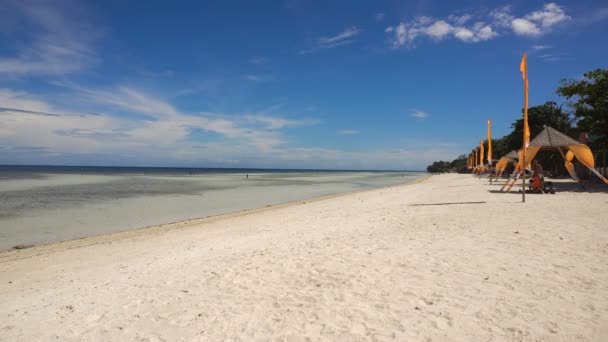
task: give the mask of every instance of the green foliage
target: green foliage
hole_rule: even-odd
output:
[[[451,162],[445,161],[436,161],[432,164],[427,167],[427,171],[431,173],[437,173],[452,172],[456,171],[461,172],[466,170],[466,166],[468,155],[460,155],[459,157]]]
[[[450,170],[459,172],[463,170],[466,170],[467,164],[467,160],[468,156],[466,155],[460,155],[457,159],[453,160],[450,164]]]
[[[562,107],[553,102],[549,101],[542,105],[529,108],[528,113],[528,123],[530,130],[531,140],[542,131],[545,126],[549,126],[567,135],[571,135],[573,132],[571,125],[572,120],[568,114],[563,112]],[[502,147],[506,147],[507,151],[502,154],[497,154],[497,156],[501,156],[512,150],[520,150],[523,144],[523,117],[514,122],[511,126],[513,130],[511,133],[503,137],[504,141]]]
[[[569,106],[573,108],[575,117],[579,120],[576,124],[583,130],[599,136],[598,142],[605,145],[608,144],[608,70],[604,69],[597,69],[586,73],[583,80],[562,80],[562,86],[557,89],[557,93],[569,100]]]
[[[500,158],[508,153],[514,149],[511,149],[507,142],[507,139],[504,137],[501,138],[495,139],[492,140],[493,158],[494,160],[500,159]]]
[[[450,170],[450,162],[446,161],[436,161],[427,167],[427,171],[431,173],[438,173],[449,172]]]

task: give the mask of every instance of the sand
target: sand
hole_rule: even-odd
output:
[[[369,191],[250,212],[56,244],[0,254],[0,340],[7,341],[269,341],[343,340],[348,341],[608,341],[608,192],[559,192],[554,195],[527,195],[527,203],[522,205],[520,193],[504,194],[493,192],[501,187],[467,175],[439,175],[419,183]],[[523,213],[527,224],[519,224]]]

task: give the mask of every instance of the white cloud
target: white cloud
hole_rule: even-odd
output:
[[[404,23],[400,23],[395,27],[390,27],[386,28],[385,32],[389,33],[393,36],[392,39],[392,44],[393,48],[397,48],[409,44],[416,37],[408,38],[408,31]]]
[[[33,34],[28,36],[29,40],[20,41],[11,55],[0,56],[0,75],[7,77],[42,76],[52,75],[61,76],[76,72],[89,67],[98,63],[99,59],[94,47],[94,43],[100,36],[100,30],[92,28],[88,22],[83,16],[86,11],[71,3],[68,7],[57,3],[17,1],[12,3],[4,4],[6,12],[16,17],[15,22],[20,25],[33,27]]]
[[[361,133],[357,130],[349,129],[338,130],[338,134],[343,135],[355,135]]]
[[[470,20],[474,17],[473,16],[469,14],[465,14],[461,16],[453,15],[448,16],[448,18],[450,21],[455,23],[456,25],[461,26],[465,24]]]
[[[474,39],[475,35],[472,31],[466,28],[462,27],[454,29],[454,36],[460,40],[463,41],[471,41]]]
[[[424,119],[428,117],[429,115],[429,114],[423,111],[417,110],[412,110],[412,113],[411,111],[410,116],[420,119]]]
[[[388,34],[390,43],[393,48],[409,47],[413,48],[417,39],[425,37],[438,41],[452,37],[466,43],[474,43],[486,41],[511,32],[523,36],[538,36],[548,33],[557,25],[571,19],[566,13],[563,7],[554,3],[548,3],[540,10],[531,12],[520,17],[515,17],[510,6],[501,7],[484,13],[474,14],[450,15],[446,18],[433,18],[425,16],[418,17],[409,22],[401,22],[397,25],[387,27],[384,31]]]
[[[521,17],[514,17],[511,13],[511,7],[506,7],[494,12],[495,19],[503,26],[511,29],[516,35],[527,36],[539,36],[549,33],[553,27],[561,23],[571,20],[571,16],[567,15],[563,7],[555,3],[549,3],[544,5],[542,10],[534,11],[527,14]]]
[[[51,107],[43,101],[38,100],[34,98],[28,94],[24,92],[15,91],[8,89],[0,89],[0,108],[5,108],[18,109],[27,111],[35,113],[48,113],[52,111]]]
[[[249,81],[256,82],[266,82],[271,80],[273,78],[269,76],[259,75],[255,75],[251,74],[249,75],[245,75],[244,78],[245,79]]]
[[[448,38],[450,36],[464,42],[479,42],[489,40],[499,35],[493,30],[492,26],[481,21],[475,23],[467,27],[458,25],[457,22],[463,23],[469,21],[470,16],[465,16],[466,21],[459,17],[452,16],[451,23],[444,20],[427,17],[420,17],[409,23],[402,22],[395,26],[388,27],[385,31],[389,34],[389,39],[393,48],[408,47],[413,47],[416,39],[420,37],[428,37],[437,41]]]
[[[511,23],[514,18],[511,13],[512,9],[510,5],[507,5],[490,11],[489,16],[492,20],[494,24],[499,27],[507,28],[511,28]]]
[[[524,17],[529,20],[539,24],[543,29],[548,29],[557,24],[571,19],[571,17],[566,14],[562,6],[560,6],[555,3],[548,3],[550,4],[545,4],[542,10],[532,12]]]
[[[64,154],[100,154],[149,155],[155,153],[161,153],[168,157],[195,144],[201,145],[188,139],[193,130],[216,133],[225,141],[251,151],[266,152],[278,148],[285,143],[280,131],[282,128],[317,124],[318,121],[309,119],[292,120],[287,118],[265,115],[226,115],[214,113],[182,113],[169,104],[128,87],[121,86],[110,90],[78,89],[73,97],[82,96],[92,105],[98,103],[105,104],[107,108],[115,108],[119,114],[123,110],[136,114],[150,115],[143,119],[132,116],[105,113],[97,114],[71,113],[36,99],[30,94],[5,89],[0,91],[0,100],[4,104],[0,111],[3,123],[0,127],[0,146],[42,146],[47,153]],[[46,112],[57,113],[50,115],[38,115]]]
[[[514,32],[519,35],[532,36],[537,36],[541,34],[540,28],[534,23],[526,19],[521,18],[517,18],[512,21],[512,27]]]
[[[538,45],[534,45],[532,46],[532,50],[537,51],[546,50],[544,49],[549,49],[552,47],[548,45],[544,45],[540,44]]]
[[[267,115],[259,114],[257,115],[245,115],[244,118],[250,122],[258,123],[262,123],[266,125],[264,129],[273,130],[280,129],[288,127],[305,126],[317,124],[318,120],[309,119],[301,120],[296,120],[288,119],[281,117],[275,117]]]
[[[297,53],[301,55],[317,52],[323,49],[328,49],[346,45],[353,43],[353,38],[361,32],[357,27],[353,26],[348,28],[347,28],[342,32],[334,36],[328,37],[322,37],[318,39],[315,45],[311,48],[302,50]]]
[[[145,114],[151,118],[156,119],[175,117],[179,115],[178,111],[171,105],[165,102],[146,95],[139,91],[129,87],[123,86],[107,89],[93,89],[85,88],[73,85],[68,86],[78,92],[78,97],[90,103],[96,103],[111,108],[117,108],[140,114]]]
[[[564,53],[546,53],[538,56],[540,59],[546,62],[556,62],[558,61],[571,59],[571,58],[568,54]]]
[[[383,13],[376,13],[374,16],[375,20],[379,21],[383,21],[385,17],[385,14]]]
[[[452,26],[446,22],[442,20],[440,20],[435,22],[431,25],[426,28],[426,34],[433,38],[440,39],[444,38],[447,35],[453,30]]]
[[[355,36],[361,32],[354,26],[346,29],[342,32],[334,36],[330,37],[323,37],[319,38],[319,44],[324,45],[328,45],[347,39]]]

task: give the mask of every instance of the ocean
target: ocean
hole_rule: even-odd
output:
[[[0,250],[7,250],[19,245],[24,246],[50,243],[168,223],[234,212],[335,194],[407,183],[425,176],[425,172],[297,170],[184,168],[129,167],[26,166],[0,166]]]

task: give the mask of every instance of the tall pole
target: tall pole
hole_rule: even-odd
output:
[[[527,62],[526,53],[524,52],[521,64],[520,65],[520,70],[522,74],[524,82],[524,106],[523,133],[523,141],[522,146],[523,150],[522,155],[522,195],[522,202],[525,202],[526,182],[525,168],[526,164],[526,149],[528,145],[530,136],[529,128],[528,123],[528,87],[527,66]]]
[[[522,156],[522,171],[523,175],[522,180],[522,202],[525,202],[525,196],[526,188],[525,190],[526,180],[525,170],[526,160],[526,155],[525,138],[524,140]]]

